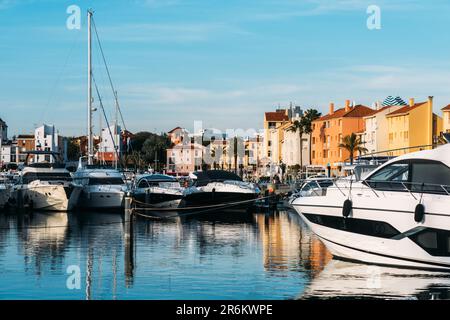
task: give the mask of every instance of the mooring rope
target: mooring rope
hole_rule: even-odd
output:
[[[144,206],[146,206],[146,208],[140,208],[138,209],[149,211],[189,211],[201,209],[218,208],[222,207],[231,206],[247,203],[263,200],[270,198],[275,197],[275,195],[271,195],[271,196],[262,197],[253,199],[234,202],[231,202],[218,204],[206,206],[188,207],[174,208],[160,208],[156,207],[153,205],[133,199],[132,201],[137,204]]]
[[[224,209],[233,207],[237,206],[241,204],[253,202],[270,198],[275,197],[275,194],[270,196],[262,197],[253,199],[234,202],[218,204],[214,205],[197,207],[172,208],[140,208],[134,207],[132,213],[138,216],[151,219],[167,219],[186,216],[191,215],[195,215],[219,209]],[[150,215],[144,214],[137,210],[156,212],[164,212],[190,211],[184,213],[165,216]],[[205,210],[191,212],[193,210],[197,210],[199,209],[203,209]],[[137,203],[142,203],[142,202],[134,200]]]

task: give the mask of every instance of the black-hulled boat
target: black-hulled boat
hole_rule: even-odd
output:
[[[182,188],[178,180],[171,176],[160,174],[150,174],[138,177],[134,193],[134,197],[136,200],[155,207],[162,208],[177,208],[182,200],[184,188]]]
[[[245,182],[237,175],[228,171],[218,170],[208,170],[206,171],[198,171],[191,174],[190,176],[193,181],[192,186],[186,189],[184,198],[182,204],[185,207],[198,207],[211,205],[230,204],[230,208],[237,209],[248,208],[254,204],[250,201],[237,205],[233,203],[256,199],[260,192],[259,188],[253,183]]]

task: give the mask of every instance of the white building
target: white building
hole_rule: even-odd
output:
[[[450,133],[450,105],[448,105],[442,109],[443,117],[442,115],[443,121],[443,132],[446,133]]]
[[[15,160],[15,149],[11,143],[7,144],[3,144],[1,145],[0,154],[0,167],[9,163],[14,162],[16,162],[12,160]]]
[[[122,128],[118,125],[112,125],[108,128],[103,128],[101,132],[100,141],[97,152],[96,157],[100,162],[110,163],[117,162],[117,155],[120,158],[121,153],[124,152],[125,144],[122,140]]]
[[[285,130],[281,148],[282,152],[282,162],[288,166],[291,166],[303,164],[303,166],[309,165],[310,163],[309,141],[310,137],[308,134],[302,134],[302,155],[300,159],[300,136],[298,132],[288,131],[290,130]]]
[[[57,131],[54,125],[49,125],[43,124],[42,126],[35,129],[35,150],[40,151],[47,151],[56,152],[62,155],[62,149],[61,140]],[[48,155],[37,155],[35,162],[54,162],[53,156]]]
[[[8,127],[5,121],[3,121],[0,117],[0,145],[7,143],[8,139],[7,134],[7,129]]]
[[[363,135],[363,139],[365,148],[367,148],[369,154],[379,152],[385,151],[389,149],[388,128],[388,121],[386,115],[397,110],[403,106],[387,106],[381,107],[378,105],[376,110],[368,116],[364,117],[365,125],[365,131]]]
[[[116,125],[111,125],[109,129],[107,128],[103,128],[101,134],[101,140],[99,146],[99,151],[102,152],[109,153],[113,153],[115,152],[115,148],[116,146],[118,153],[122,152],[123,146],[122,147],[121,134],[121,128],[119,125],[115,126]]]
[[[194,143],[179,143],[172,148],[167,150],[167,169],[168,173],[187,174],[197,170],[201,170],[202,164],[202,158],[206,148],[200,144]]]

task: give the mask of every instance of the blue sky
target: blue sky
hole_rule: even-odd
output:
[[[129,130],[167,131],[178,125],[191,129],[195,120],[203,120],[204,126],[222,129],[262,127],[263,112],[292,102],[306,108],[315,107],[326,113],[330,100],[340,106],[348,99],[368,105],[389,95],[399,95],[405,100],[412,96],[419,102],[431,95],[435,96],[435,112],[450,102],[450,34],[449,29],[450,3],[446,1],[390,0],[335,0],[132,0],[124,1],[0,0],[0,117],[8,122],[10,135],[31,132],[35,126],[44,122],[56,125],[63,135],[77,135],[86,133],[86,9],[92,7],[95,11],[95,19]],[[108,114],[112,117],[113,100],[101,62],[98,47],[94,46],[94,73],[99,84]],[[80,6],[82,13],[82,30],[66,29],[67,7],[73,4]],[[372,3],[381,8],[381,30],[369,30],[366,26],[367,8]],[[99,121],[97,114],[95,124],[98,132]]]

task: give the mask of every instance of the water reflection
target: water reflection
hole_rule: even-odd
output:
[[[32,268],[37,275],[41,275],[44,269],[48,266],[50,271],[56,271],[61,269],[64,256],[64,248],[66,247],[68,239],[67,235],[68,229],[68,218],[66,213],[35,213],[28,215],[21,215],[17,216],[15,222],[20,252],[24,258],[25,270],[28,273]]]
[[[381,270],[381,276],[373,278],[373,272],[368,275],[367,266],[331,260],[331,256],[324,246],[309,230],[295,213],[279,212],[268,214],[217,213],[205,215],[179,217],[166,220],[135,218],[130,236],[126,237],[123,213],[36,213],[20,215],[0,214],[0,299],[269,299],[343,297],[401,297],[430,298],[430,293],[441,298],[446,297],[450,279],[441,274],[431,274],[418,271],[408,273],[391,268]],[[66,268],[73,265],[79,266],[81,273],[81,289],[69,290],[66,284],[68,276]],[[375,289],[366,285],[376,280],[381,279],[381,286]]]
[[[335,298],[372,298],[395,299],[448,299],[450,296],[450,274],[446,273],[378,266],[359,264],[336,260],[332,260],[325,268],[318,277],[314,279],[299,298],[311,299],[318,298],[324,299]]]
[[[331,258],[330,254],[322,243],[318,239],[314,237],[301,220],[298,215],[287,212],[278,212],[271,215],[255,215],[263,247],[263,253],[264,267],[269,271],[282,274],[284,270],[307,271],[308,278],[313,278],[316,274],[320,272],[326,264]]]

